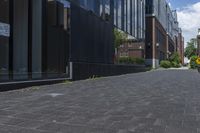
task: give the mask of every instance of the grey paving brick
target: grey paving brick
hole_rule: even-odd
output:
[[[118,76],[97,79],[78,81],[68,84],[60,84],[41,86],[36,89],[32,88],[32,87],[20,90],[5,92],[0,92],[0,133],[200,133],[200,91],[199,82],[200,76],[196,71],[190,70],[165,70],[163,71],[156,71]]]

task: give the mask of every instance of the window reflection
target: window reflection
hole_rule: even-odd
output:
[[[9,40],[10,32],[9,15],[9,0],[1,0],[0,3],[0,81],[4,80],[8,80],[9,66]]]
[[[28,7],[29,1],[25,0],[14,0],[13,3],[14,10],[13,13],[13,52],[13,77],[15,80],[28,79],[28,40]]]
[[[47,75],[49,78],[66,76],[67,71],[66,71],[68,66],[67,55],[68,52],[67,49],[69,45],[69,40],[70,20],[70,3],[66,1],[62,0],[48,0],[48,4],[47,23],[48,26],[47,31],[47,65],[46,63],[47,69],[46,67]]]

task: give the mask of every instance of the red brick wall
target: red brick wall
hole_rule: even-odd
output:
[[[143,58],[143,54],[144,54],[143,50],[129,50],[129,57],[134,57]]]
[[[200,55],[200,35],[197,36],[198,48],[198,55]]]
[[[144,56],[144,49],[145,45],[144,42],[133,42],[129,41],[131,42],[127,42],[121,45],[118,50],[118,57],[125,56],[133,57],[144,58],[145,54]]]
[[[184,39],[181,32],[180,34],[179,32],[178,37],[177,42],[178,40],[177,45],[177,51],[179,54],[181,58],[181,63],[184,64]]]
[[[146,32],[145,38],[146,36],[145,43],[145,51],[146,59],[151,59],[152,57],[153,48],[152,43],[153,39],[152,41],[153,37],[153,30],[152,32],[153,28],[153,25],[152,20],[153,22],[153,17],[146,17],[146,30],[145,34]]]
[[[167,53],[167,34],[165,30],[156,18],[151,16],[147,16],[149,17],[146,17],[146,41],[145,43],[146,47],[145,51],[146,59],[152,59],[153,57],[153,52],[154,50],[155,52],[155,58],[157,59],[161,58],[159,57],[160,53],[158,52],[163,52],[165,55],[166,57]],[[162,34],[163,37],[164,35],[164,40],[162,44],[159,45],[159,47],[157,47],[154,45],[159,42],[158,39],[158,35],[157,37],[158,33],[157,35],[158,32]],[[153,45],[156,47],[155,48],[153,51]],[[155,25],[153,22],[155,19]],[[155,27],[155,31],[154,29],[153,27]],[[154,40],[155,42],[152,41]]]

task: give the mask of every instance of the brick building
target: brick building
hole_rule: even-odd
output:
[[[144,42],[135,42],[134,40],[130,40],[125,43],[121,45],[120,46],[118,50],[118,57],[132,57],[141,58],[145,58],[145,46]]]
[[[197,54],[200,55],[200,28],[198,29],[197,42]]]
[[[159,67],[160,61],[166,59],[177,50],[178,40],[178,35],[179,29],[177,17],[177,13],[175,10],[171,10],[170,6],[169,5],[166,1],[167,0],[146,0],[146,39],[145,43],[146,63],[154,68],[155,68]]]
[[[176,50],[180,56],[181,60],[181,64],[184,64],[184,37],[183,37],[181,29],[179,29],[179,31],[177,39],[177,46]]]

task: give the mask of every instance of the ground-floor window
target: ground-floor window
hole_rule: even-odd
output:
[[[0,80],[8,80],[9,78],[9,46],[10,32],[10,28],[9,11],[9,0],[0,0]]]
[[[28,20],[29,11],[28,9],[29,1],[27,0],[13,0],[13,77],[15,80],[26,79],[28,78],[28,27],[29,29]]]
[[[69,26],[70,20],[69,16],[70,10],[70,6],[69,2],[65,1],[51,0],[49,0],[47,4],[47,34],[46,32],[47,38],[46,57],[46,65],[47,77],[50,78],[60,76],[60,77],[64,76],[67,72],[68,65],[67,63],[68,57],[67,53],[70,53],[68,52],[69,40],[69,36],[70,24]]]
[[[0,0],[0,82],[6,81],[27,80],[47,78],[53,78],[66,77],[68,73],[69,44],[70,28],[70,3],[66,1],[52,0]]]

